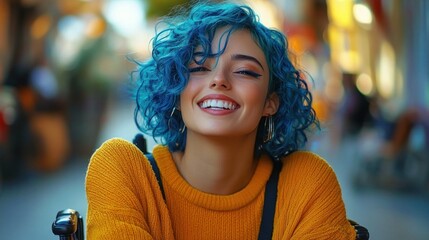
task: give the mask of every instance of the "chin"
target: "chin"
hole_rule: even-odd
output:
[[[217,138],[221,137],[226,139],[239,136],[248,136],[252,134],[257,132],[252,130],[246,131],[243,129],[237,129],[236,127],[226,126],[224,127],[215,127],[217,128],[209,127],[195,129],[193,132],[199,135],[202,135],[206,137],[213,137]]]

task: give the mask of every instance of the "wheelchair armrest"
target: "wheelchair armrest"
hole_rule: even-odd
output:
[[[65,209],[58,212],[56,216],[56,220],[52,223],[52,231],[54,234],[59,236],[61,240],[84,240],[84,236],[83,219],[79,212],[75,210],[71,209]]]

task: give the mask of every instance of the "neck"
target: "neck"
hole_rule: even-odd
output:
[[[187,134],[187,144],[184,152],[177,152],[172,155],[180,173],[190,185],[204,192],[215,194],[226,195],[238,192],[246,186],[252,177],[258,162],[254,158],[254,146],[256,137],[256,133],[245,137],[230,137],[226,139],[223,137],[209,137],[200,135],[189,131]]]

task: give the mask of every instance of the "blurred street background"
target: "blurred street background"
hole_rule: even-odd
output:
[[[175,6],[191,3],[187,0],[0,0],[0,239],[10,240],[33,239],[60,239],[51,233],[51,225],[58,211],[67,208],[74,208],[86,217],[85,175],[89,157],[108,138],[119,137],[131,140],[138,131],[133,120],[133,102],[130,96],[130,73],[137,67],[130,59],[142,61],[150,55],[150,42],[158,17],[168,14]],[[423,0],[255,0],[247,2],[258,12],[263,23],[284,32],[288,38],[290,51],[294,53],[296,64],[308,73],[308,83],[313,93],[315,108],[323,129],[312,136],[307,148],[321,155],[332,165],[340,181],[349,218],[368,228],[372,239],[379,240],[429,240],[429,1]],[[149,150],[156,143],[148,136]]]

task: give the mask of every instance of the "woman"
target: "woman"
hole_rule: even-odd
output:
[[[87,231],[89,239],[259,239],[355,239],[354,229],[347,220],[339,184],[333,171],[323,159],[309,152],[298,151],[306,142],[306,130],[318,124],[311,105],[312,99],[300,72],[293,66],[289,58],[284,34],[268,29],[260,23],[249,7],[225,4],[196,4],[186,16],[164,19],[166,24],[153,40],[153,51],[151,59],[139,65],[139,86],[137,90],[135,118],[140,130],[164,141],[153,149],[153,155],[160,174],[160,184],[144,154],[133,144],[121,139],[112,139],[103,144],[92,156],[87,175],[86,186],[88,201]],[[266,185],[272,173],[275,179],[274,188]]]

